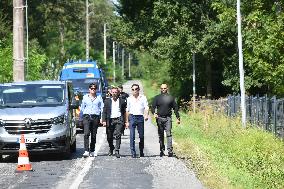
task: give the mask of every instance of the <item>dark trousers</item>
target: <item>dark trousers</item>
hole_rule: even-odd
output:
[[[158,128],[159,141],[160,145],[160,151],[164,151],[165,150],[164,139],[164,130],[166,131],[167,141],[167,148],[168,152],[172,152],[173,149],[172,144],[172,135],[171,131],[172,127],[172,121],[171,117],[158,117],[156,120]]]
[[[89,151],[94,152],[95,150],[96,138],[97,130],[99,125],[99,121],[100,117],[97,115],[83,115],[84,134],[84,145],[85,151]],[[91,134],[91,141],[89,145],[89,137]]]
[[[122,129],[124,127],[122,118],[118,117],[120,118],[110,118],[107,125],[106,129],[107,139],[109,146],[110,150],[114,150],[118,151],[120,148],[121,141]],[[113,143],[114,137],[116,141],[116,143],[115,148],[113,144]]]
[[[138,132],[140,141],[139,142],[139,148],[140,152],[143,152],[144,146],[144,117],[141,115],[135,116],[137,115],[129,115],[129,120],[130,138],[130,146],[131,154],[136,154],[135,147],[135,128],[137,127]]]

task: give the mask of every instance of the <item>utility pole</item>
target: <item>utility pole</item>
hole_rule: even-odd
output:
[[[86,0],[86,61],[90,60],[89,59],[89,5],[88,0]]]
[[[26,15],[25,13],[26,19],[26,59],[25,57],[26,71],[25,78],[29,77],[28,76],[28,67],[29,65],[28,66],[29,57],[29,53],[28,55],[29,49],[29,37],[28,32],[29,34],[28,25],[28,7],[27,0],[26,1],[25,5],[26,11]]]
[[[104,25],[104,64],[106,64],[107,58],[106,45],[106,22]]]
[[[124,79],[124,48],[122,48],[122,79]]]
[[[130,67],[131,61],[131,54],[129,52],[129,57],[128,70],[128,76],[130,79],[131,75],[131,71]]]
[[[193,111],[195,114],[196,110],[196,104],[195,103],[196,99],[195,98],[196,94],[195,79],[196,79],[195,76],[196,78],[195,73],[195,52],[193,52],[193,58],[192,56],[193,62]]]
[[[115,63],[115,43],[117,42],[113,41],[113,80],[114,84],[116,81],[116,77],[115,66],[116,68]]]
[[[238,32],[238,43],[239,61],[239,66],[240,82],[241,100],[241,105],[242,119],[242,123],[243,127],[246,127],[246,112],[245,99],[245,95],[244,78],[244,73],[243,62],[242,45],[242,41],[241,24],[241,17],[240,4],[241,4],[240,0],[237,0],[237,14]]]
[[[24,19],[23,8],[24,10],[23,0],[13,0],[13,80],[17,82],[18,81],[23,81],[25,80],[25,76],[24,69],[25,71],[24,60],[24,26],[23,28],[24,23]]]

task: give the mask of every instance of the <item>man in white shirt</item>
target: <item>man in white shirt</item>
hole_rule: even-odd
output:
[[[131,154],[133,158],[136,158],[135,141],[135,128],[137,127],[138,132],[140,141],[139,142],[140,157],[144,157],[144,151],[143,153],[144,145],[144,120],[147,121],[148,119],[148,113],[149,109],[147,100],[146,96],[139,94],[140,88],[138,84],[133,84],[131,88],[132,92],[131,96],[127,98],[126,120],[126,127],[129,127],[130,131],[130,146]]]

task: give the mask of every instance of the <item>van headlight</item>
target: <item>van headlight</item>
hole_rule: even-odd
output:
[[[60,116],[53,118],[52,121],[53,124],[63,124],[65,121],[65,115],[60,115]]]

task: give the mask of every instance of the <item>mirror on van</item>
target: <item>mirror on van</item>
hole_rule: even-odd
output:
[[[79,100],[76,100],[75,98],[73,99],[72,100],[72,101],[70,105],[70,109],[77,109],[79,106]]]

